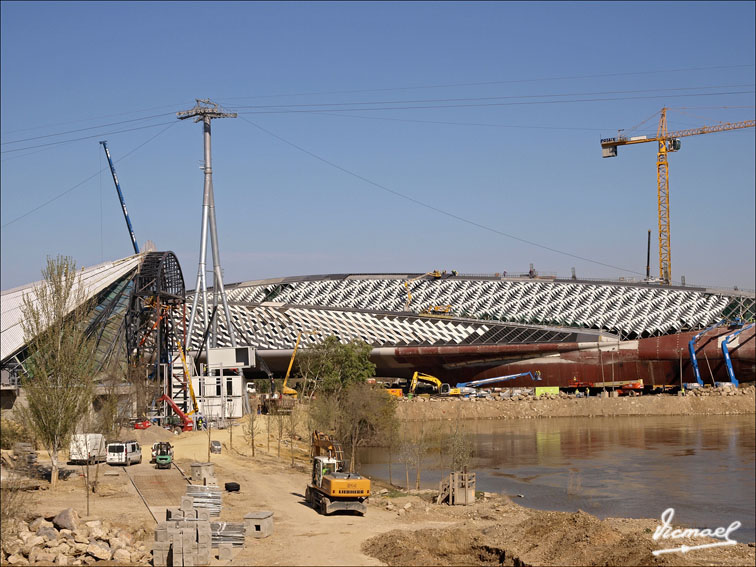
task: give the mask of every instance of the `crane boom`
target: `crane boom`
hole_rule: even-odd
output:
[[[707,125],[695,128],[672,131],[667,131],[667,108],[663,107],[660,113],[660,118],[656,136],[620,136],[601,139],[602,157],[617,157],[618,146],[654,142],[658,142],[657,163],[657,192],[659,243],[659,276],[662,281],[668,284],[671,280],[671,248],[670,225],[669,181],[667,154],[679,150],[681,146],[679,138],[690,136],[748,128],[756,126],[756,121],[752,120],[722,123],[714,125]]]
[[[536,371],[534,375],[531,371],[516,374],[483,379],[467,382],[457,383],[457,388],[468,387],[475,388],[487,385],[506,381],[515,379],[519,377],[524,377],[529,376],[534,381],[541,381],[540,371]]]
[[[111,172],[115,185],[122,210],[127,226],[135,253],[135,254],[139,254],[140,252],[132,225],[128,213],[125,202],[111,157],[109,150],[107,146],[107,141],[100,141],[100,143],[103,147],[108,161]]]

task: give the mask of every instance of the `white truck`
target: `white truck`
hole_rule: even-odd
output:
[[[69,448],[69,462],[74,463],[90,463],[105,462],[107,458],[107,446],[103,435],[94,433],[86,433],[82,434],[76,434],[72,436]]]

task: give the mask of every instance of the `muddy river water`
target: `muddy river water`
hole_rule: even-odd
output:
[[[675,508],[674,524],[701,528],[727,526],[737,520],[743,525],[730,536],[739,541],[756,541],[756,415],[736,416],[659,416],[467,421],[459,424],[467,434],[474,455],[468,468],[477,474],[477,490],[506,494],[519,504],[538,509],[568,511],[584,510],[600,517],[659,518],[666,508]],[[453,426],[451,422],[427,422],[423,424],[410,424],[405,436],[422,434],[428,447],[422,468],[422,488],[437,488],[442,474],[448,474],[448,439],[444,439]],[[360,453],[361,470],[366,474],[388,481],[388,450],[366,449]],[[392,479],[395,485],[405,485],[406,469],[397,450],[392,457]],[[410,469],[410,480],[414,488],[415,466]]]

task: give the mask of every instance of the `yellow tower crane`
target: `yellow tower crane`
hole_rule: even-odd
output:
[[[669,183],[667,154],[679,150],[681,146],[679,138],[696,135],[754,127],[756,123],[754,120],[719,124],[675,131],[667,131],[667,107],[661,109],[659,123],[656,136],[637,136],[631,137],[619,135],[613,138],[601,139],[602,157],[616,157],[618,146],[652,142],[658,142],[657,163],[657,188],[658,210],[659,244],[659,277],[665,283],[669,283],[672,277],[671,270],[670,225]]]

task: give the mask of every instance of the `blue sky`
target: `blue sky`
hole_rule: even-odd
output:
[[[195,98],[211,98],[240,117],[213,121],[213,170],[222,262],[227,283],[267,277],[343,272],[419,272],[453,268],[463,273],[526,272],[531,262],[539,272],[569,276],[573,266],[581,277],[639,277],[645,270],[647,229],[652,229],[652,274],[658,273],[655,143],[620,148],[617,159],[601,159],[599,139],[646,121],[636,132],[655,134],[659,108],[668,105],[670,129],[754,118],[754,2],[588,3],[235,3],[1,2],[1,288],[6,289],[37,279],[46,255],[69,254],[81,267],[130,255],[132,248],[99,140],[107,138],[139,243],[148,239],[179,256],[188,288],[195,286],[203,182],[201,125],[175,119],[175,112],[193,107]],[[672,279],[715,286],[754,288],[754,133],[752,129],[683,138],[681,151],[670,156]]]

